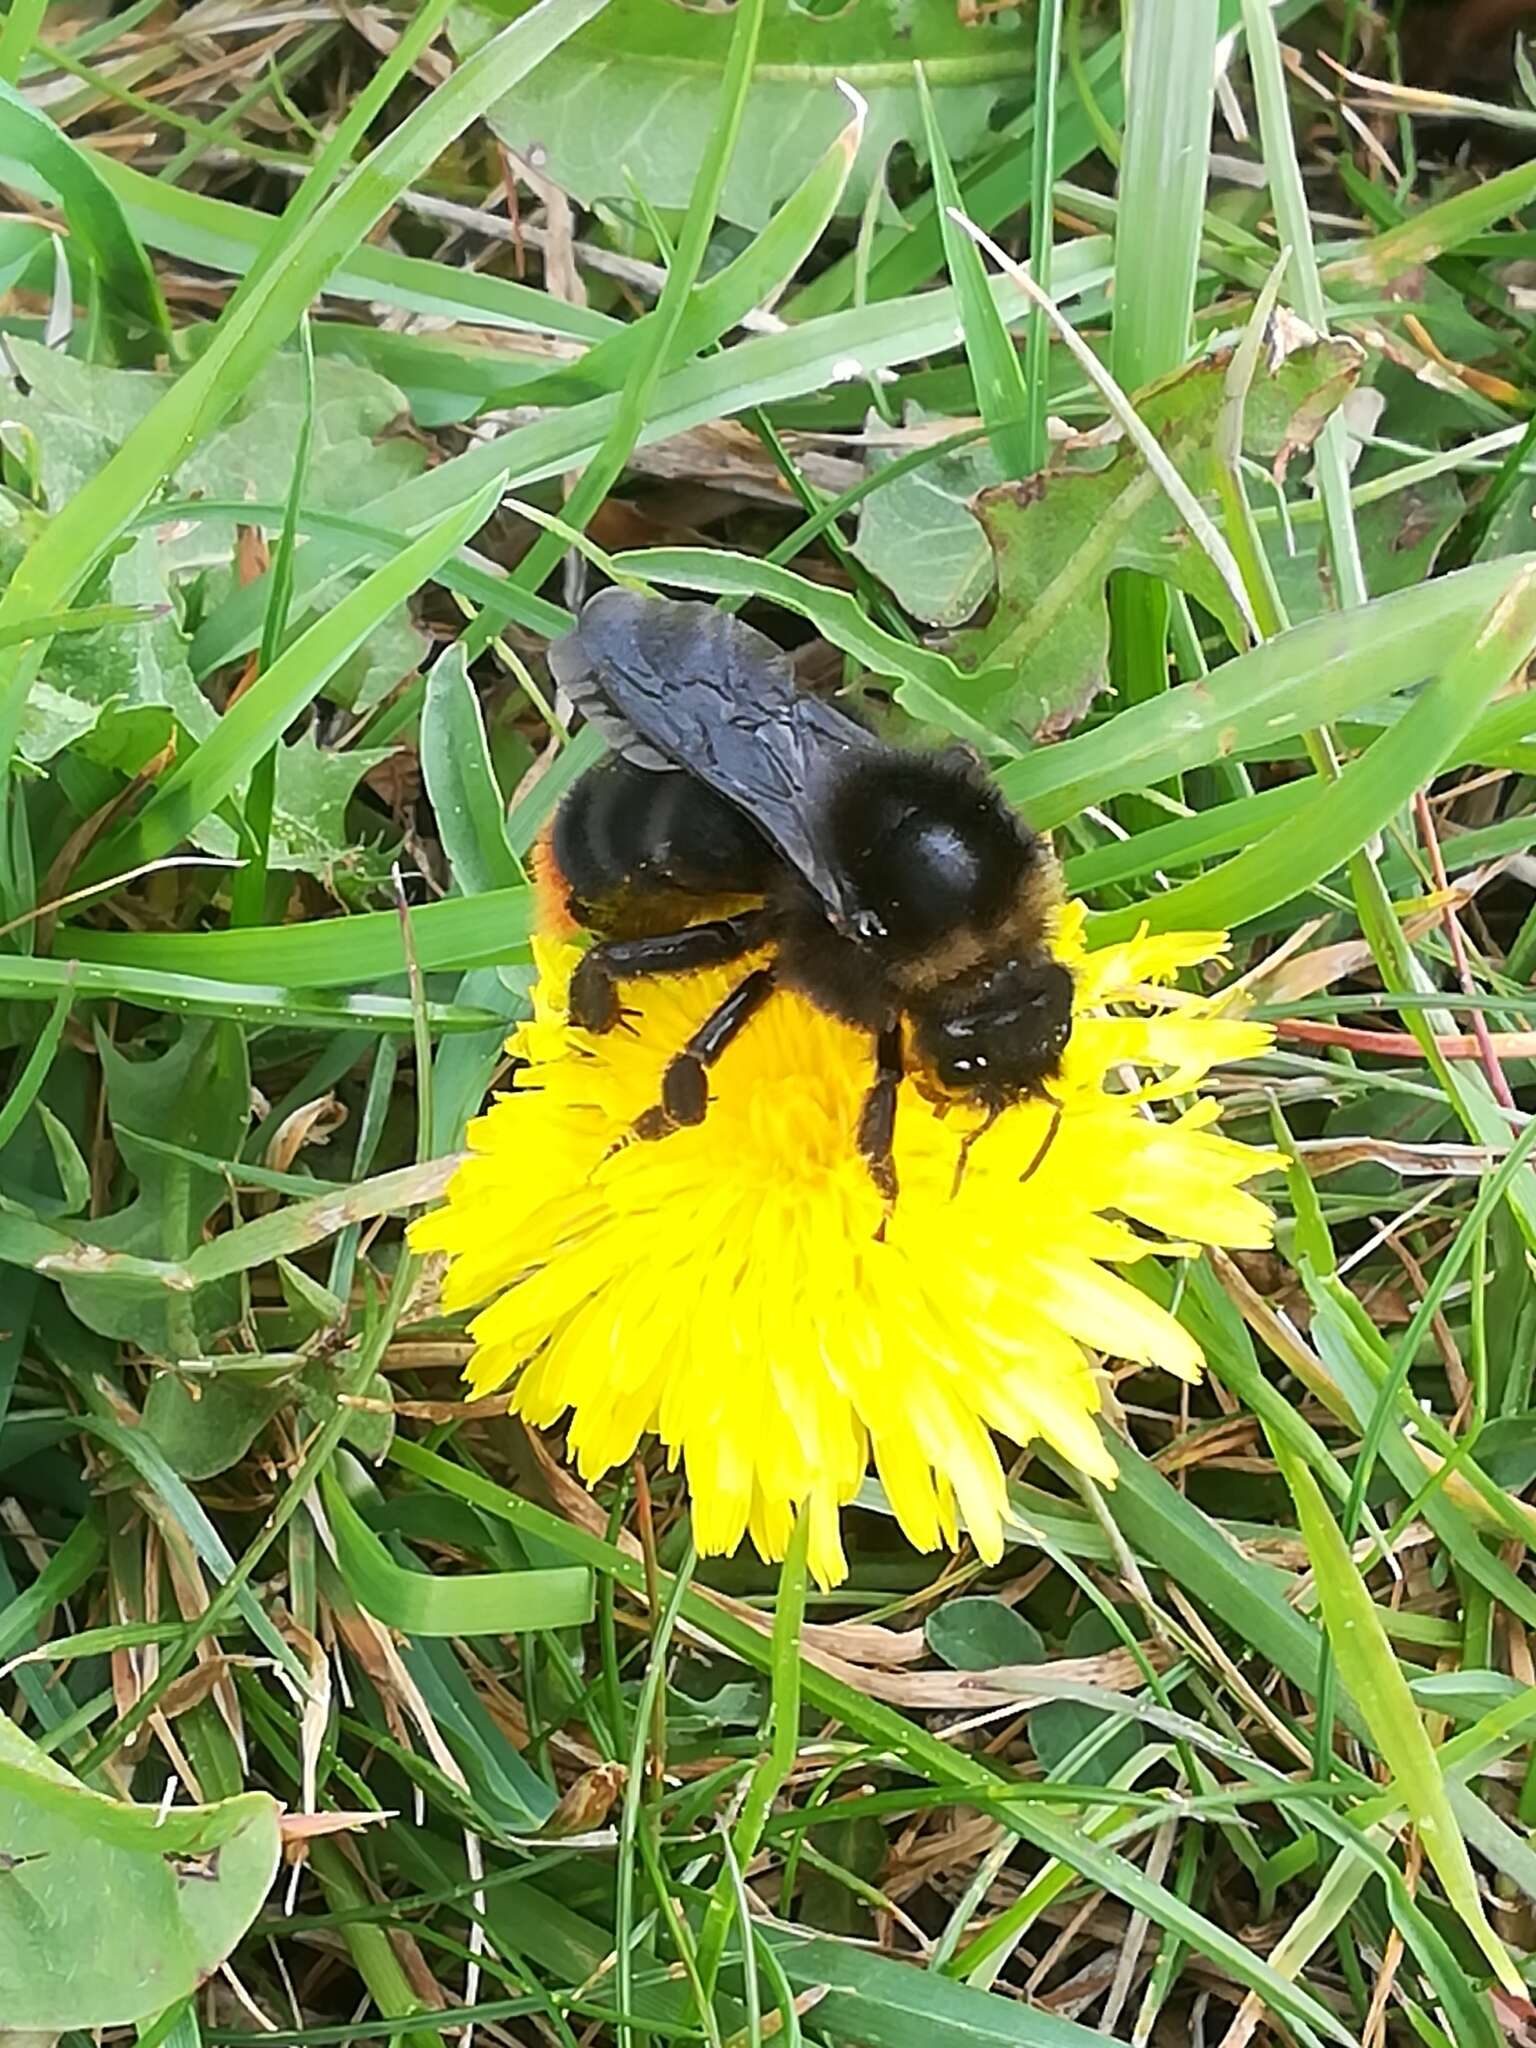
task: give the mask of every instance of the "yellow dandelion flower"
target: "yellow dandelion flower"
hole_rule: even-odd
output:
[[[562,939],[537,939],[534,1015],[511,1042],[528,1066],[474,1124],[444,1206],[413,1225],[413,1245],[449,1254],[444,1300],[451,1313],[480,1304],[468,1377],[477,1395],[513,1383],[512,1407],[539,1427],[570,1415],[569,1450],[587,1481],[627,1461],[650,1431],[685,1468],[700,1551],[731,1553],[748,1532],[764,1559],[782,1558],[798,1510],[808,1513],[810,1570],[826,1586],[847,1574],[838,1522],[872,1465],[906,1536],[921,1549],[956,1543],[961,1523],[988,1562],[1000,1557],[1008,1502],[994,1432],[1021,1447],[1040,1439],[1085,1473],[1110,1484],[1115,1468],[1099,1432],[1094,1353],[1196,1376],[1204,1360],[1192,1336],[1119,1270],[1149,1254],[1268,1244],[1270,1213],[1243,1185],[1275,1159],[1218,1134],[1210,1101],[1170,1111],[1217,1063],[1254,1055],[1270,1042],[1265,1028],[1220,1015],[1217,1002],[1162,987],[1180,969],[1219,956],[1221,934],[1165,934],[1089,951],[1079,907],[1062,912],[1054,947],[1076,978],[1075,1018],[1055,1096],[1010,1107],[976,1140],[956,1188],[959,1152],[980,1113],[934,1103],[911,1077],[901,1084],[894,1148],[901,1193],[890,1218],[852,1139],[872,1070],[868,1037],[781,991],[718,1061],[705,1120],[653,1143],[614,1144],[657,1099],[663,1065],[742,974],[744,965],[625,986],[631,1029],[595,1037],[567,1024],[564,998],[579,949]]]

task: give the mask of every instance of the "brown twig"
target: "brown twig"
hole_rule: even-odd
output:
[[[1514,1097],[1502,1072],[1485,1019],[1478,1010],[1472,1013],[1473,1036],[1492,1091],[1500,1106],[1507,1110],[1515,1107]],[[1415,795],[1415,815],[1420,835],[1426,850],[1437,890],[1445,893],[1449,885],[1433,817],[1424,790]],[[1443,923],[1463,994],[1475,998],[1476,990],[1464,937],[1453,905],[1447,901],[1443,913]]]
[[[1400,1058],[1427,1058],[1424,1046],[1410,1032],[1351,1027],[1321,1020],[1281,1019],[1273,1026],[1278,1038]],[[1497,1072],[1499,1058],[1536,1058],[1536,1031],[1489,1032],[1484,1025],[1482,1032],[1436,1034],[1432,1040],[1435,1050],[1446,1059],[1480,1058],[1491,1053]],[[1515,1108],[1500,1071],[1501,1106]]]

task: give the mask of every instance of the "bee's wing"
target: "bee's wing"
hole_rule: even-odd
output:
[[[615,748],[644,767],[683,769],[746,813],[839,918],[850,910],[840,876],[820,842],[819,821],[828,781],[843,763],[883,750],[880,743],[851,718],[798,688],[787,655],[771,641],[733,616],[701,603],[667,602],[611,587],[587,602],[573,631],[550,645],[549,660],[554,678]]]

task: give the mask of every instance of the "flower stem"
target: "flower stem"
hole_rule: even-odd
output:
[[[745,1873],[758,1847],[774,1801],[791,1773],[798,1753],[801,1704],[801,1637],[807,1595],[808,1505],[802,1504],[787,1546],[776,1599],[771,1662],[771,1700],[768,1747],[756,1765],[730,1841],[736,1868]],[[699,1945],[699,1972],[707,1994],[712,1994],[736,1902],[729,1859],[717,1882],[705,1914]],[[743,1944],[750,1940],[749,1930],[742,1928]]]
[[[633,1879],[640,1832],[647,1821],[642,1813],[648,1748],[658,1706],[663,1697],[669,1648],[682,1603],[691,1584],[697,1554],[691,1540],[686,1553],[668,1588],[663,1606],[651,1605],[653,1632],[651,1653],[636,1708],[620,1823],[615,1912],[615,1978],[621,2017],[618,2029],[621,2048],[632,2048],[634,2037],[631,2018],[634,2010],[633,1965]]]

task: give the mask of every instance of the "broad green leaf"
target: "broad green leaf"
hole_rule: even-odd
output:
[[[178,381],[166,372],[109,368],[80,361],[21,337],[10,337],[7,346],[26,387],[7,395],[6,416],[35,435],[41,486],[48,505],[57,511],[92,480]],[[426,458],[418,442],[398,431],[406,412],[404,396],[388,379],[363,366],[332,356],[316,361],[314,437],[305,504],[347,511],[422,474]],[[268,358],[248,388],[204,440],[188,449],[166,472],[183,496],[217,501],[281,499],[295,462],[304,411],[303,381],[297,352],[279,349]],[[235,521],[203,522],[156,535],[168,565],[179,571],[228,565]]]
[[[245,1371],[183,1377],[173,1372],[161,1372],[151,1383],[143,1406],[142,1427],[155,1439],[170,1466],[183,1478],[197,1483],[227,1471],[243,1458],[262,1429],[293,1397],[289,1376],[275,1369],[264,1381]]]
[[[943,453],[872,491],[860,504],[853,553],[888,587],[904,609],[927,624],[950,627],[962,625],[972,616],[994,586],[994,560],[984,529],[969,507],[977,492],[1002,481],[997,465],[984,443]],[[872,446],[867,458],[875,475],[895,459],[891,451]],[[907,426],[918,424],[909,410]]]
[[[952,1670],[983,1671],[1007,1665],[1037,1663],[1046,1656],[1046,1646],[1038,1630],[1004,1601],[986,1595],[949,1599],[936,1608],[924,1627],[928,1645]]]
[[[722,208],[727,219],[758,228],[830,145],[847,116],[833,81],[843,80],[869,103],[868,125],[860,160],[842,198],[840,212],[858,213],[875,167],[892,147],[923,133],[912,64],[923,63],[951,157],[964,161],[992,143],[991,115],[1007,99],[1022,96],[1033,68],[1033,23],[1026,10],[1009,8],[968,23],[946,5],[906,8],[897,0],[862,0],[826,13],[774,0],[765,17],[759,65]],[[548,174],[584,203],[628,198],[627,172],[652,206],[680,210],[689,204],[715,110],[731,25],[731,11],[678,7],[673,0],[613,0],[604,14],[492,107],[489,122],[513,151],[542,150]],[[494,0],[489,8],[461,6],[450,19],[459,48],[474,49],[496,21],[525,14],[532,0]]]
[[[331,879],[355,853],[354,837],[346,827],[346,809],[360,780],[373,767],[390,758],[390,749],[360,748],[342,751],[320,747],[311,731],[279,748],[270,860],[272,870],[296,870]],[[222,819],[210,814],[189,835],[193,844],[216,856],[234,858],[240,850],[238,835]]]
[[[957,654],[971,664],[1007,671],[1010,681],[986,704],[988,713],[1031,734],[1059,728],[1079,716],[1107,681],[1109,636],[1108,579],[1115,569],[1138,568],[1162,575],[1189,589],[1241,639],[1227,594],[1138,451],[1124,440],[1108,463],[1071,456],[1026,482],[984,489],[974,504],[996,558],[997,604],[986,624],[957,635]],[[1362,357],[1350,343],[1314,342],[1299,347],[1257,377],[1245,411],[1245,440],[1250,452],[1268,454],[1308,444],[1358,376]],[[1171,461],[1197,491],[1222,405],[1229,351],[1222,350],[1140,393],[1137,409]]]
[[[1429,581],[1440,550],[1465,511],[1465,497],[1454,475],[1447,472],[1426,480],[1423,484],[1377,499],[1356,509],[1356,529],[1363,568],[1371,595],[1379,597]],[[1293,526],[1289,540],[1277,520],[1260,526],[1266,552],[1287,617],[1294,624],[1335,608],[1322,529],[1317,521]],[[1524,531],[1508,539],[1504,546],[1482,551],[1480,559],[1516,551],[1535,531],[1527,518]]]
[[[174,1043],[156,1057],[131,1057],[98,1029],[97,1040],[115,1146],[135,1187],[130,1201],[79,1228],[90,1245],[140,1258],[175,1261],[193,1250],[202,1237],[203,1225],[229,1194],[224,1177],[140,1140],[139,1135],[181,1142],[217,1156],[237,1157],[249,1114],[250,1084],[245,1037],[234,1023],[186,1022]],[[234,1320],[238,1307],[232,1292],[221,1288],[202,1296],[147,1296],[139,1289],[64,1279],[64,1292],[81,1320],[100,1333],[134,1343],[150,1357],[171,1358],[209,1353],[219,1330]]]
[[[0,1887],[0,2010],[8,2027],[56,2032],[95,2029],[148,2019],[189,1996],[231,1951],[255,1918],[277,1869],[279,1848],[277,1803],[256,1791],[205,1808],[134,1806],[90,1790],[42,1752],[7,1718],[0,1716],[0,1840],[4,1845],[5,1880]]]
[[[102,714],[102,707],[74,696],[48,683],[40,681],[33,685],[25,711],[18,744],[20,756],[33,765],[44,765],[61,752],[75,745],[95,727]]]
[[[1055,1780],[1099,1784],[1118,1782],[1116,1774],[1129,1761],[1144,1739],[1133,1720],[1071,1696],[1045,1701],[1031,1710],[1028,1722],[1029,1739],[1040,1767]],[[1106,1616],[1094,1608],[1086,1608],[1077,1617],[1067,1635],[1061,1654],[1071,1658],[1087,1658],[1121,1646],[1121,1638]],[[1108,1730],[1071,1773],[1063,1769],[1069,1757],[1091,1737]]]
[[[492,889],[517,887],[523,874],[505,835],[505,804],[496,781],[478,696],[467,672],[463,643],[456,643],[442,654],[429,673],[422,717],[420,748],[423,775],[451,872],[462,893],[473,896]]]
[[[180,614],[181,594],[192,577],[202,578],[197,600],[204,606],[233,584],[234,517],[216,516],[158,525],[112,555],[100,594],[139,609],[133,621],[55,637],[41,659],[40,682],[29,695],[19,746],[25,758],[44,762],[71,741],[102,765],[134,773],[166,745],[173,721],[185,738],[202,741],[218,721],[193,679]],[[166,374],[142,370],[113,370],[75,360],[22,338],[11,338],[10,351],[26,382],[7,401],[7,416],[35,445],[37,478],[47,507],[58,512],[89,484],[175,382]],[[332,359],[317,368],[316,449],[305,503],[317,509],[345,509],[420,475],[425,459],[412,439],[390,432],[406,408],[400,391],[367,368]],[[304,406],[298,358],[279,353],[215,432],[176,468],[176,482],[188,500],[228,504],[280,495],[295,458]],[[427,644],[402,608],[388,615],[326,686],[336,700],[365,711],[413,669]],[[278,829],[274,864],[322,871],[343,851],[339,835],[310,831],[311,791],[300,786],[299,757],[288,768],[289,800]],[[0,566],[13,570],[40,525],[31,509],[0,499]],[[349,574],[312,594],[310,622],[359,580]],[[199,841],[209,850],[232,854],[236,844],[228,828],[215,828]]]

